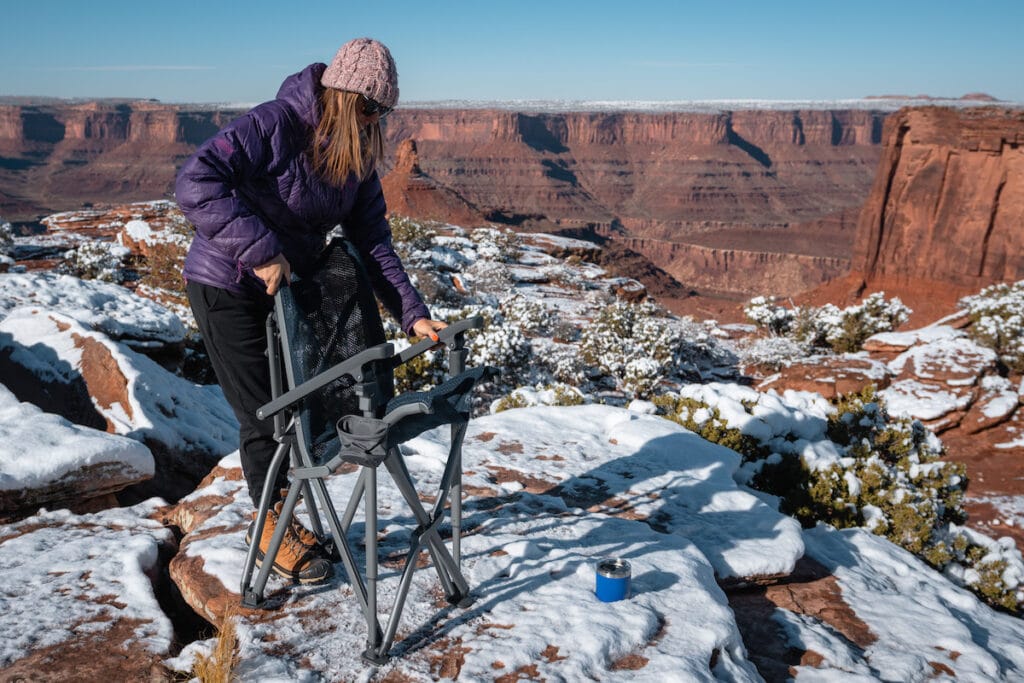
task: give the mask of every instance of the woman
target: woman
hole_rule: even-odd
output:
[[[217,378],[240,423],[241,464],[254,505],[258,505],[269,465],[277,445],[273,438],[273,420],[256,420],[256,409],[271,400],[266,351],[265,321],[279,287],[288,283],[293,265],[298,270],[312,262],[324,246],[326,234],[339,223],[362,256],[376,293],[407,333],[438,339],[435,332],[446,325],[433,320],[394,251],[376,165],[383,153],[380,119],[396,105],[399,94],[395,64],[387,48],[376,40],[360,37],[341,46],[330,65],[315,63],[285,79],[275,99],[251,109],[205,143],[183,164],[177,176],[176,197],[182,210],[197,230],[184,265],[188,297]],[[332,565],[321,554],[315,535],[296,522],[289,527],[273,568],[279,574],[308,584],[329,578]],[[260,563],[275,527],[279,503],[267,518],[260,544]],[[282,471],[272,494],[278,499],[288,479]]]

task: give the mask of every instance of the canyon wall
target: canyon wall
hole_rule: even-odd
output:
[[[630,249],[662,266],[690,289],[722,291],[738,299],[757,293],[792,294],[795,287],[815,286],[843,268],[853,246],[853,219],[869,191],[880,154],[883,112],[862,110],[754,110],[698,112],[530,112],[499,109],[404,108],[386,118],[385,188],[394,211],[468,225],[496,223],[522,230],[577,230],[611,239],[630,238]],[[0,106],[0,216],[10,220],[26,220],[83,205],[171,198],[175,169],[192,150],[239,112],[144,101]],[[773,278],[763,273],[768,267],[785,269],[787,276]]]
[[[881,291],[900,296],[916,310],[940,312],[951,308],[959,298],[996,282],[1012,282],[1024,278],[1024,110],[993,107],[961,109],[927,107],[899,110],[885,122],[884,149],[873,186],[859,218],[849,277],[835,283],[811,297],[836,301],[844,297],[851,301],[865,291]]]
[[[0,105],[0,215],[7,219],[26,220],[57,211],[79,208],[84,204],[125,202],[170,198],[176,169],[198,144],[213,134],[238,112],[181,108],[152,102],[110,103],[87,102],[71,104],[30,106]]]
[[[490,220],[526,227],[600,227],[621,229],[633,236],[678,240],[684,235],[732,230],[738,225],[775,228],[814,220],[862,204],[873,177],[879,154],[883,113],[868,111],[786,111],[766,110],[707,113],[569,112],[531,114],[499,110],[408,109],[395,112],[388,120],[387,133],[392,150],[404,138],[416,141],[422,171],[440,185],[455,190]]]

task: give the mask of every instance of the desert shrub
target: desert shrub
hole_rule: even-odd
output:
[[[551,328],[554,318],[553,312],[539,301],[528,298],[518,293],[513,293],[502,300],[499,305],[499,310],[507,322],[517,326],[525,334],[532,336],[547,333]]]
[[[790,337],[782,336],[771,336],[767,337],[745,340],[737,346],[740,361],[745,365],[759,367],[771,371],[776,371],[788,365],[797,359],[805,358],[810,351],[807,346]]]
[[[784,335],[791,331],[795,318],[795,313],[794,309],[775,304],[776,298],[760,296],[752,299],[744,307],[744,314],[749,321],[763,328],[776,335]]]
[[[0,218],[0,254],[5,255],[9,255],[13,248],[15,233],[12,224]]]
[[[751,300],[744,309],[748,319],[775,335],[786,335],[806,347],[831,350],[838,353],[850,352],[859,350],[867,338],[877,333],[891,331],[907,320],[911,312],[897,297],[887,301],[882,291],[870,295],[859,304],[842,309],[830,303],[818,308],[810,307],[798,307],[790,309],[775,304],[772,298],[758,297]]]
[[[839,311],[839,321],[829,320],[825,334],[826,343],[834,350],[841,353],[859,350],[866,339],[875,334],[894,330],[909,318],[911,311],[897,298],[886,301],[883,291],[872,294],[859,304]]]
[[[489,365],[499,369],[503,382],[514,386],[528,380],[532,376],[531,369],[533,354],[530,342],[518,327],[502,321],[487,327],[469,339],[470,356],[468,363],[471,367]]]
[[[983,289],[979,294],[965,297],[959,303],[959,307],[966,310],[972,323],[968,331],[971,337],[980,344],[994,350],[999,356],[1000,360],[1013,370],[1024,371],[1024,280],[1011,284],[998,284]]]
[[[390,216],[389,223],[395,248],[403,262],[413,262],[415,252],[428,250],[434,245],[434,239],[437,235],[437,224],[429,221],[421,221],[403,216]]]
[[[548,347],[538,359],[547,373],[557,381],[576,386],[581,386],[586,382],[587,366],[581,357],[575,345],[567,344],[556,344]]]
[[[513,288],[514,282],[509,269],[501,263],[481,259],[473,263],[464,271],[468,284],[473,291],[492,303],[496,302],[498,298],[505,295]]]
[[[586,400],[581,391],[576,387],[560,383],[531,387],[520,387],[495,402],[491,412],[495,413],[510,409],[541,405],[548,406],[571,406],[584,404]]]
[[[653,402],[663,416],[679,424],[709,441],[726,447],[739,453],[745,461],[752,461],[767,457],[770,451],[755,438],[728,424],[717,407],[695,398],[664,394],[654,397]]]
[[[125,247],[112,242],[92,241],[81,242],[76,248],[65,252],[63,262],[57,267],[56,271],[85,279],[91,279],[121,284],[126,278],[125,266],[127,258],[130,254],[130,250]]]
[[[167,223],[157,239],[152,239],[147,242],[146,255],[136,266],[140,274],[140,284],[156,289],[176,293],[183,301],[185,297],[185,282],[181,275],[185,259],[194,234],[194,229],[180,211],[169,213]]]
[[[501,262],[508,262],[516,259],[519,252],[519,238],[516,233],[508,229],[502,230],[494,228],[477,228],[470,233],[469,238],[475,244],[478,255],[482,260]]]
[[[604,307],[598,315],[582,329],[578,346],[580,358],[597,372],[613,380],[620,389],[643,398],[649,397],[660,382],[680,374],[684,370],[681,366],[683,343],[682,332],[672,319],[660,315],[661,311],[650,303],[634,304],[619,301]]]
[[[456,290],[447,274],[441,273],[431,268],[407,267],[406,270],[418,291],[424,299],[432,304],[452,305],[461,304],[466,298]]]
[[[763,433],[757,438],[735,422],[724,419],[719,407],[699,398],[666,395],[653,399],[661,413],[707,439],[740,453],[752,487],[779,497],[780,510],[795,517],[807,527],[822,521],[838,528],[863,527],[910,551],[996,607],[1017,613],[1024,602],[1024,563],[1011,541],[994,541],[959,526],[965,519],[963,499],[968,484],[964,465],[941,460],[943,450],[938,440],[917,421],[891,417],[872,388],[837,400],[828,415],[820,440],[831,444],[837,457],[807,461],[803,449],[786,448],[808,434]],[[752,421],[757,413],[759,400],[752,399],[730,404],[734,414],[739,404]]]

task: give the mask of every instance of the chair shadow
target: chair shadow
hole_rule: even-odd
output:
[[[633,560],[665,547],[659,536],[673,535],[672,545],[694,543],[687,532],[695,529],[728,530],[728,534],[716,533],[718,545],[710,550],[699,548],[705,554],[720,555],[748,540],[759,539],[768,542],[782,533],[767,528],[759,518],[766,512],[760,500],[751,510],[705,511],[699,510],[715,491],[743,489],[733,482],[730,461],[739,458],[733,451],[710,443],[691,433],[675,433],[650,439],[628,455],[610,460],[539,493],[517,492],[498,497],[472,498],[464,503],[463,533],[467,536],[499,532],[503,527],[521,524],[524,519],[539,521],[547,514],[550,520],[531,527],[529,539],[544,539],[547,531],[564,526],[567,517],[583,516],[604,521],[565,548],[566,554],[600,546],[600,554]],[[594,561],[590,558],[560,557],[550,549],[539,559],[516,558],[503,570],[470,589],[476,601],[467,608],[443,607],[430,619],[395,643],[395,653],[409,653],[426,646],[463,625],[486,615],[501,603],[538,590],[550,582],[574,575],[582,564]],[[650,506],[654,494],[658,503],[653,514],[633,519],[656,532],[651,541],[639,543],[635,537],[609,542],[610,534],[601,530],[608,524],[622,524],[622,517],[631,518],[630,511],[643,505]],[[682,579],[671,571],[650,570],[633,577],[633,595],[666,590]],[[551,563],[557,570],[518,577],[517,564],[528,561]],[[464,559],[480,558],[502,549],[496,546],[465,554]],[[396,524],[410,524],[412,517],[391,519]],[[643,482],[668,478],[667,482],[656,482],[645,488]],[[692,520],[686,524],[678,523],[683,516]],[[610,500],[616,503],[594,512]]]

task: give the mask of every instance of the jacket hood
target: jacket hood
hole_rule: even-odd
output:
[[[320,82],[323,73],[327,66],[323,63],[313,63],[301,71],[287,77],[282,83],[277,94],[277,99],[285,102],[297,113],[302,121],[312,127],[316,126],[322,116],[319,101],[319,94],[323,87]]]

